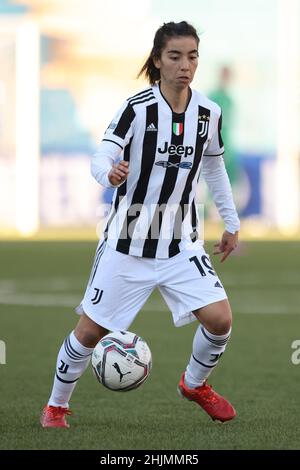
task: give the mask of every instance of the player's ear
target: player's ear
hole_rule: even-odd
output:
[[[162,68],[161,67],[161,62],[159,58],[154,57],[152,58],[154,66],[158,69]]]

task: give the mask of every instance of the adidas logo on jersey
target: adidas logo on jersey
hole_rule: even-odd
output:
[[[214,286],[214,287],[218,287],[223,288],[219,281],[217,281]]]
[[[146,129],[146,131],[156,131],[157,133],[157,129],[153,123],[151,123]]]

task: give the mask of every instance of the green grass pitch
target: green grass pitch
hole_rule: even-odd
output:
[[[110,392],[97,383],[90,366],[78,384],[71,402],[73,416],[69,417],[70,429],[42,429],[39,424],[40,412],[50,393],[57,352],[64,338],[74,326],[78,318],[72,308],[81,298],[86,284],[96,245],[91,242],[2,242],[0,249],[1,268],[0,281],[0,339],[6,344],[6,364],[0,364],[1,449],[150,449],[154,450],[177,449],[300,449],[299,406],[299,382],[300,366],[292,363],[292,341],[300,339],[299,316],[300,301],[299,276],[300,242],[243,242],[238,252],[221,265],[212,257],[216,269],[227,290],[234,314],[233,333],[226,352],[210,378],[210,383],[235,405],[238,415],[236,419],[223,425],[214,422],[195,404],[179,398],[176,390],[178,381],[190,356],[192,339],[197,323],[175,329],[169,311],[157,292],[153,294],[130,329],[146,339],[153,353],[153,367],[150,377],[140,389],[127,393]],[[211,253],[211,244],[206,249]]]

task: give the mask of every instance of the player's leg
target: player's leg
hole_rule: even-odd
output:
[[[100,338],[106,334],[107,330],[99,325],[91,319],[81,310],[82,315],[75,329],[65,339],[58,353],[52,391],[48,403],[44,408],[41,418],[41,423],[43,427],[69,427],[64,416],[69,413],[69,401],[72,394],[79,379],[88,366],[94,346],[98,342]],[[96,271],[105,250],[105,244],[99,241],[96,252],[88,285],[89,287],[92,277],[95,277]]]
[[[213,302],[199,309],[193,311],[193,313],[197,318],[201,324],[213,334],[218,335],[224,335],[228,333],[231,328],[232,324],[232,313],[230,305],[228,299],[224,299],[224,300]]]
[[[181,395],[198,404],[215,420],[226,421],[233,419],[236,415],[236,411],[227,399],[217,393],[207,383],[207,379],[218,363],[225,350],[230,336],[232,319],[231,309],[227,298],[225,300],[214,302],[193,312],[200,323],[197,329],[193,340],[192,353],[185,372],[181,378],[178,389]]]
[[[84,313],[83,313],[80,318],[74,331],[74,334],[78,342],[81,343],[84,347],[93,349],[100,339],[107,334],[109,330],[96,323]]]
[[[217,365],[221,356],[225,353],[226,346],[230,336],[232,319],[231,309],[228,300],[226,299],[220,301],[214,302],[192,312],[200,322],[194,337],[191,357],[185,373],[185,383],[190,388],[198,387],[204,383]]]
[[[95,346],[102,337],[108,333],[108,330],[102,327],[89,318],[86,314],[83,314],[79,320],[75,330],[70,333],[65,339],[58,354],[53,389],[48,404],[54,406],[60,406],[66,408],[69,406],[69,400],[78,380],[86,369],[90,361],[91,355]]]
[[[44,409],[41,419],[41,423],[43,427],[69,427],[64,416],[69,414],[69,401],[77,383],[89,364],[94,347],[102,337],[108,333],[108,330],[97,324],[86,315],[82,314],[75,329],[65,339],[60,349],[58,354],[54,379],[52,390],[48,403]]]
[[[106,246],[103,253],[97,256],[97,262],[93,267],[88,286],[79,311],[82,315],[75,329],[65,340],[58,354],[56,370],[53,388],[48,404],[43,414],[41,421],[44,427],[67,427],[64,414],[68,412],[68,403],[78,380],[88,366],[94,347],[97,343],[108,331],[121,330],[126,330],[153,290],[155,283],[152,279],[154,270],[149,264],[153,260],[148,260],[141,264],[135,257],[122,254]],[[50,416],[51,412],[55,414],[54,419],[47,420],[47,412]]]
[[[168,269],[164,279],[164,285],[160,287],[161,292],[170,308],[176,326],[180,326],[196,319],[201,323],[196,331],[193,343],[192,353],[186,372],[182,375],[179,386],[182,395],[196,402],[205,409],[212,418],[224,421],[231,419],[235,416],[235,411],[229,403],[214,391],[206,383],[207,378],[215,368],[226,347],[230,335],[232,318],[230,306],[225,291],[210,262],[209,256],[205,252],[201,246],[195,250],[189,250],[181,253],[166,263]]]

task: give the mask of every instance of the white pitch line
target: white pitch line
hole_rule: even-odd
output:
[[[77,278],[76,279],[66,278],[32,279],[17,280],[9,279],[4,279],[0,280],[0,296],[3,292],[3,294],[23,291],[26,290],[45,291],[49,292],[54,291],[64,291],[72,289],[77,290],[82,290],[85,286],[85,282]]]
[[[52,308],[63,307],[74,309],[81,302],[82,297],[69,294],[70,295],[61,296],[45,294],[33,294],[28,294],[1,295],[0,304],[5,305],[11,305],[39,307],[54,307]],[[232,302],[233,311],[243,314],[267,314],[273,315],[282,314],[286,315],[293,314],[299,314],[300,310],[292,309],[285,305],[271,305],[269,306],[261,305],[256,308],[248,305],[234,305],[235,302]],[[143,311],[154,312],[152,311],[163,312],[168,312],[168,308],[163,306],[163,300],[161,304],[155,301],[156,302],[151,302],[142,309]]]
[[[6,295],[1,295],[0,300],[0,304],[5,305],[25,305],[29,306],[52,307],[69,307],[74,308],[80,303],[81,297],[69,295],[64,296],[60,296],[45,294],[34,294],[30,293],[30,294]]]

